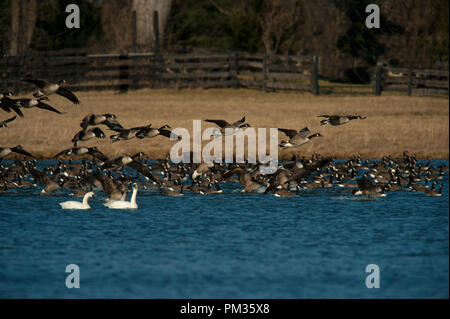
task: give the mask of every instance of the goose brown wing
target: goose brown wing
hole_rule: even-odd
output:
[[[287,136],[290,138],[292,138],[297,135],[297,131],[292,129],[288,129],[278,128],[278,130],[282,132]]]
[[[305,127],[299,131],[298,134],[299,136],[303,138],[307,136],[308,133],[310,133],[310,131],[308,127]]]
[[[80,128],[81,126],[83,130],[86,130],[89,125],[89,123],[91,120],[91,119],[94,115],[95,114],[91,113],[89,114],[83,118],[82,122],[80,124]]]
[[[45,109],[59,114],[64,114],[51,106],[45,103],[41,102],[40,102],[35,106],[41,109]]]
[[[14,116],[14,117],[7,119],[2,122],[0,122],[0,127],[4,124],[8,123],[15,120],[17,116]]]
[[[47,81],[42,79],[34,79],[24,78],[20,80],[23,82],[31,83],[41,88],[46,87],[44,86],[51,84]]]
[[[162,129],[158,131],[161,133],[159,134],[165,136],[169,138],[171,138],[172,134],[173,134],[173,135],[176,139],[177,140],[181,140],[181,136],[175,135],[177,134],[171,133],[173,132],[168,130]]]
[[[127,163],[127,167],[131,168],[135,170],[151,180],[155,182],[156,182],[156,180],[149,169],[144,165],[141,163],[137,161],[133,161],[128,164]]]
[[[208,122],[214,123],[220,127],[223,128],[227,126],[231,126],[230,125],[227,121],[223,120],[210,120],[208,119],[203,121]]]
[[[59,88],[56,92],[57,94],[66,98],[75,104],[80,104],[80,102],[78,98],[69,90],[65,88],[61,87],[59,87]]]

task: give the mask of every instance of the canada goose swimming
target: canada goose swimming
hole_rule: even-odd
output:
[[[0,161],[7,157],[10,153],[16,153],[32,157],[34,156],[30,154],[30,153],[23,149],[24,148],[20,145],[18,145],[16,146],[11,148],[5,147],[6,148],[0,147]]]
[[[41,89],[33,95],[37,98],[44,96],[48,96],[55,93],[69,100],[75,104],[80,104],[79,99],[75,96],[73,92],[61,86],[61,84],[67,83],[65,80],[61,80],[57,83],[51,83],[45,80],[41,79],[21,79],[21,81],[31,83],[39,87]]]
[[[165,125],[159,128],[152,128],[151,125],[149,126],[144,128],[138,132],[136,133],[136,137],[141,138],[139,139],[148,138],[152,138],[157,136],[160,135],[170,138],[172,134],[171,130],[167,130],[167,128],[172,128],[168,125]],[[181,136],[176,136],[178,135],[173,134],[174,136],[177,140],[181,140]]]
[[[77,156],[90,155],[100,160],[101,161],[106,161],[108,158],[101,152],[96,148],[98,147],[71,147],[73,148],[66,149],[60,152],[54,156],[54,158],[58,158],[59,156],[66,155],[73,155]]]
[[[210,182],[209,181],[208,188],[204,189],[200,189],[199,192],[199,193],[203,195],[208,194],[222,194],[223,192],[223,191],[219,186],[217,182],[216,180],[214,183],[215,189],[211,189],[212,183]]]
[[[229,132],[228,135],[232,135],[236,133],[241,129],[245,127],[250,127],[249,123],[245,123],[245,115],[243,118],[231,124],[224,120],[213,120],[207,119],[203,121],[208,122],[214,123],[221,128],[213,134],[216,136],[226,135],[227,130],[225,129],[232,129],[230,134]]]
[[[0,123],[0,128],[7,127],[7,123],[11,122],[15,120],[17,116],[15,116],[13,117],[8,119],[1,122]]]
[[[425,184],[416,184],[411,182],[413,182],[413,178],[411,174],[410,177],[407,187],[411,190],[412,190],[416,192],[424,192],[429,189],[428,182],[429,182],[429,178],[427,177],[425,178],[424,183]]]
[[[69,209],[84,210],[89,209],[91,208],[89,204],[88,203],[88,199],[92,197],[94,197],[94,193],[91,191],[92,192],[88,192],[84,195],[83,200],[82,202],[74,201],[68,201],[59,203],[59,204],[62,208],[63,209]]]
[[[105,134],[100,128],[96,127],[95,128],[86,130],[82,130],[80,131],[73,137],[72,142],[76,148],[78,141],[86,141],[91,139],[95,137],[95,138],[104,139],[106,135]]]
[[[442,190],[443,186],[444,185],[440,184],[439,191],[434,188],[434,186],[438,183],[434,182],[433,181],[431,189],[429,189],[425,190],[425,195],[427,196],[438,197],[442,196]]]
[[[328,119],[326,119],[321,121],[319,125],[330,125],[335,126],[342,125],[349,122],[349,121],[357,119],[366,119],[366,117],[364,117],[357,115],[347,115],[343,116],[337,115],[320,115],[317,117],[323,117]]]
[[[4,93],[0,93],[0,108],[9,113],[11,112],[11,110],[15,111],[20,117],[24,117],[23,113],[21,112],[19,107],[15,105],[16,100],[14,100],[10,98],[9,97],[13,95],[11,92],[6,92]]]
[[[312,139],[316,137],[322,137],[321,133],[316,133],[309,136],[306,135],[311,132],[310,131],[307,127],[304,127],[304,128],[297,132],[296,130],[290,129],[286,129],[278,128],[278,130],[282,132],[287,136],[289,137],[289,141],[281,141],[280,145],[278,145],[282,148],[286,148],[297,147],[303,145],[307,143]]]
[[[15,106],[19,107],[30,108],[36,107],[42,109],[48,110],[59,114],[64,114],[51,106],[47,104],[42,102],[44,100],[50,100],[46,97],[41,97],[39,98],[24,98],[15,100]]]
[[[295,194],[283,188],[279,189],[278,189],[274,192],[274,196],[277,197],[299,197],[299,195],[297,194]]]
[[[161,190],[161,194],[165,196],[175,197],[179,197],[184,196],[184,191],[183,193],[184,187],[184,186],[182,183],[180,186],[180,190],[179,192],[174,190],[168,189],[163,189]]]
[[[120,200],[116,201],[111,201],[107,202],[104,204],[107,208],[112,209],[137,209],[138,207],[137,202],[136,204],[136,199],[138,188],[138,186],[135,182],[132,187],[133,188],[133,192],[131,197],[131,201]]]

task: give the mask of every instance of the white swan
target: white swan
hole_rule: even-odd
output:
[[[91,208],[88,203],[88,199],[94,196],[94,192],[90,191],[92,192],[88,192],[84,195],[83,200],[82,202],[74,201],[69,201],[58,203],[61,205],[62,209],[89,209]]]
[[[134,183],[133,186],[133,192],[131,197],[131,201],[120,200],[114,201],[109,201],[104,204],[104,205],[110,209],[137,209],[138,207],[137,202],[136,204],[136,199],[138,187],[136,183]]]

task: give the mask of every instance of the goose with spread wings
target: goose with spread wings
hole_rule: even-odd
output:
[[[152,128],[151,125],[143,128],[143,129],[136,133],[136,137],[140,139],[147,138],[152,138],[161,135],[169,138],[173,135],[174,139],[181,140],[181,136],[177,136],[176,134],[172,133],[173,132],[167,129],[171,128],[168,124],[164,125],[159,128]]]
[[[4,93],[0,93],[0,108],[9,113],[10,113],[12,109],[18,115],[21,117],[24,117],[23,113],[21,112],[19,107],[15,105],[16,100],[10,98],[13,94],[10,92],[6,92]]]
[[[34,94],[34,97],[39,98],[44,96],[48,96],[53,94],[57,94],[69,100],[75,104],[80,104],[80,100],[75,96],[75,94],[66,88],[65,88],[60,85],[66,83],[66,80],[61,80],[57,83],[52,83],[42,79],[35,79],[25,78],[20,81],[34,84],[39,87],[39,91]]]
[[[323,136],[319,133],[316,133],[308,136],[308,133],[310,133],[309,127],[305,127],[297,132],[297,131],[293,129],[288,129],[278,128],[278,130],[284,133],[290,139],[287,141],[281,141],[280,145],[278,145],[282,148],[286,148],[297,147],[307,143],[312,139],[316,137],[320,137]]]
[[[36,107],[42,109],[48,110],[59,114],[64,114],[53,107],[41,101],[47,100],[46,101],[50,100],[46,97],[41,97],[39,98],[23,98],[15,100],[15,106],[19,107],[28,108],[32,108]]]
[[[221,128],[217,131],[212,134],[216,136],[227,135],[232,135],[236,133],[243,128],[250,127],[249,123],[245,123],[245,115],[243,118],[231,124],[224,120],[220,119],[216,120],[217,119],[207,119],[203,121],[213,123],[214,123]]]
[[[106,136],[104,132],[100,129],[100,128],[96,127],[91,129],[86,130],[82,130],[80,131],[73,137],[72,142],[76,148],[78,141],[87,141],[93,138],[104,139]]]
[[[80,124],[83,130],[86,130],[88,126],[94,126],[102,124],[103,125],[107,126],[111,130],[123,128],[121,124],[119,122],[116,115],[110,113],[102,114],[95,114],[91,113],[85,116]]]

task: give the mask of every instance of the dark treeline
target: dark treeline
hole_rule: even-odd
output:
[[[40,51],[79,48],[87,48],[92,52],[126,52],[132,50],[132,11],[136,9],[138,20],[137,28],[140,52],[153,50],[152,14],[155,9],[160,12],[160,46],[163,50],[173,52],[188,52],[202,50],[237,50],[255,53],[309,55],[316,55],[320,57],[319,69],[322,76],[355,81],[367,81],[372,67],[379,61],[393,65],[431,67],[438,61],[448,61],[449,19],[449,0],[377,0],[381,10],[381,29],[369,29],[365,28],[365,6],[373,1],[366,0],[168,0],[163,10],[156,5],[156,1],[126,0],[93,1],[85,0],[73,1],[65,0],[0,0],[0,50],[1,54],[26,55],[33,51]],[[78,30],[65,28],[64,23],[67,14],[63,11],[68,3],[75,3],[80,6],[82,27]]]

